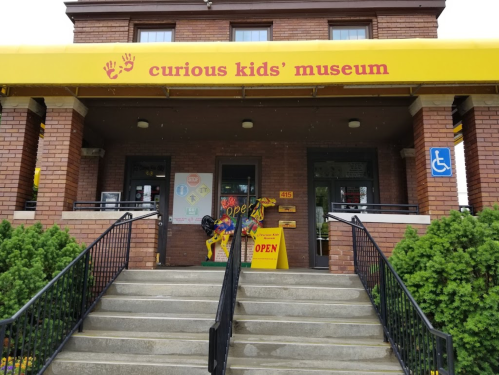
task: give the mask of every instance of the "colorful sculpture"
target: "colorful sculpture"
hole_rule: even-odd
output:
[[[202,226],[205,231],[211,238],[206,241],[206,245],[208,250],[207,260],[211,259],[212,255],[212,244],[216,243],[221,241],[221,246],[228,258],[229,256],[229,252],[227,248],[227,244],[230,237],[234,232],[235,228],[233,221],[228,215],[223,215],[220,219],[215,221],[214,219],[207,215],[202,220]],[[242,225],[242,235],[250,235],[255,241],[258,228],[263,226],[262,222],[264,219],[264,208],[275,206],[276,200],[272,198],[259,198],[254,205],[250,206],[251,214],[249,218],[244,218]]]

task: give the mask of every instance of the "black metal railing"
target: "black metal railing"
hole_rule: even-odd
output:
[[[469,212],[473,217],[474,215],[474,207],[470,205],[461,205],[460,204],[459,209],[460,212],[469,211]]]
[[[128,267],[132,226],[133,222],[159,213],[155,212],[132,219],[131,213],[126,213],[65,268],[12,317],[0,322],[0,344],[3,350],[0,359],[6,359],[7,365],[0,371],[0,375],[42,374],[47,368],[74,332],[78,329],[82,329],[83,321],[119,274]]]
[[[209,347],[208,370],[212,375],[224,375],[226,372],[227,360],[229,349],[230,339],[232,335],[232,326],[240,274],[241,268],[241,240],[242,222],[241,215],[239,214],[232,242],[219,301],[215,322],[209,331]]]
[[[73,203],[73,211],[154,211],[158,210],[157,204],[159,203],[152,201],[148,202],[126,201],[77,201]]]
[[[354,260],[355,270],[365,288],[382,324],[386,341],[390,343],[406,375],[454,375],[454,353],[452,336],[435,329],[416,302],[401,279],[357,216],[352,217],[352,223],[328,214],[324,216],[352,225]]]
[[[36,210],[37,202],[38,201],[26,201],[25,204],[24,211],[34,211]]]
[[[375,213],[382,214],[380,213],[399,214],[414,214],[419,215],[419,205],[415,204],[384,204],[362,203],[341,203],[335,202],[331,204],[332,212],[353,213]]]

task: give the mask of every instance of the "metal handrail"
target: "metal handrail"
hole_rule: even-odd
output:
[[[387,213],[410,214],[414,214],[419,215],[419,205],[415,204],[386,204],[364,203],[354,203],[336,202],[331,203],[331,208],[332,212],[357,213]],[[360,208],[342,208],[342,206],[356,206]]]
[[[222,286],[219,303],[214,324],[210,327],[209,334],[209,346],[208,371],[213,375],[224,375],[226,371],[230,340],[232,336],[232,325],[239,282],[239,278],[241,269],[241,249],[242,217],[239,213],[229,256]]]
[[[76,330],[82,330],[84,320],[110,286],[123,270],[128,268],[132,227],[133,222],[160,213],[157,212],[133,218],[131,213],[127,212],[113,224],[71,262],[15,314],[11,318],[0,321],[0,344],[7,342],[7,348],[14,348],[7,352],[7,356],[24,358],[32,356],[31,374],[43,374],[58,353]],[[15,375],[18,369],[8,370],[6,366],[1,375]]]
[[[402,280],[358,217],[353,216],[351,223],[327,213],[324,217],[340,221],[351,226],[352,230],[355,271],[358,275],[374,307],[383,327],[385,341],[389,342],[406,375],[417,374],[429,374],[454,375],[454,353],[452,336],[434,328],[409,291]],[[445,348],[442,347],[442,339],[445,343]]]
[[[122,211],[126,210],[135,211],[143,211],[156,210],[156,202],[154,201],[90,201],[77,201],[73,203],[73,211]],[[84,205],[94,205],[92,206],[82,206]]]

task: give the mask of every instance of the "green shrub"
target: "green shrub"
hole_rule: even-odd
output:
[[[27,228],[22,225],[14,229],[8,221],[4,220],[0,225],[0,320],[9,318],[13,315],[22,307],[80,253],[84,248],[76,243],[75,239],[69,236],[68,230],[62,230],[56,225],[44,231],[40,223]]]
[[[470,375],[499,375],[499,207],[492,209],[485,209],[476,219],[467,213],[454,212],[448,217],[433,221],[427,230],[427,234],[419,237],[414,229],[408,228],[403,239],[396,247],[390,260],[394,267],[406,284],[411,293],[437,329],[452,334],[456,353],[456,373]]]

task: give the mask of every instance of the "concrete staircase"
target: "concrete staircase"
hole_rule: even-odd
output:
[[[402,374],[401,368],[391,353],[391,348],[382,341],[382,330],[357,276],[341,276],[315,271],[266,271],[244,270],[242,272],[227,374],[236,375],[293,375],[302,374],[359,375]],[[208,331],[214,321],[224,270],[173,269],[153,271],[126,271],[121,275],[85,322],[83,332],[74,335],[47,371],[47,375],[135,375],[139,374],[158,375],[207,375]]]

